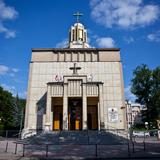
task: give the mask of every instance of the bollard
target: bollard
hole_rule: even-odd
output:
[[[128,156],[130,157],[131,156],[130,151],[130,147],[128,142]]]
[[[48,145],[46,145],[46,157],[48,157]]]
[[[16,142],[15,150],[15,154],[17,154],[17,144]]]
[[[88,145],[89,143],[89,134],[88,136]]]
[[[60,129],[58,136],[58,145],[60,142],[61,130]]]
[[[144,142],[143,140],[144,152],[146,149],[145,140]]]
[[[25,155],[25,144],[23,144],[23,158]]]
[[[6,130],[6,135],[5,135],[7,139],[8,137],[8,130]]]
[[[98,157],[98,151],[97,144],[95,144],[95,156]]]
[[[8,146],[8,142],[7,140],[6,148],[5,152],[7,152]]]
[[[132,140],[132,144],[133,148],[132,152],[135,153],[135,151],[134,142]]]

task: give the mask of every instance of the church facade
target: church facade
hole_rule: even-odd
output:
[[[69,32],[69,44],[67,48],[38,48],[32,49],[32,55],[30,65],[28,85],[27,100],[25,116],[25,123],[23,133],[23,137],[25,137],[33,130],[43,130],[47,132],[57,130],[90,130],[113,129],[126,129],[126,118],[124,96],[124,92],[122,68],[120,57],[120,48],[90,48],[87,42],[87,31],[82,24],[77,21],[71,28]]]

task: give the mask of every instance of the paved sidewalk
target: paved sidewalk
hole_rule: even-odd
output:
[[[97,154],[99,155],[96,158],[94,145],[88,147],[87,145],[81,146],[83,145],[77,146],[79,145],[67,145],[61,146],[63,145],[57,146],[50,146],[48,153],[48,158],[44,157],[46,156],[45,148],[41,146],[29,146],[26,149],[25,153],[25,157],[22,157],[23,153],[22,150],[22,146],[18,146],[17,149],[17,154],[15,154],[15,144],[11,140],[8,144],[8,148],[6,153],[5,150],[7,141],[3,142],[0,143],[4,145],[2,146],[0,145],[1,150],[0,151],[0,160],[35,160],[56,159],[85,159],[98,159],[100,156],[100,159],[154,159],[160,159],[160,143],[152,144],[147,144],[145,152],[143,149],[143,144],[137,144],[136,143],[134,152],[133,154],[133,149],[130,144],[130,154],[128,154],[127,146],[123,145],[99,145]]]
[[[75,160],[82,159],[111,159],[151,159],[155,158],[160,159],[160,142],[155,139],[147,139],[145,144],[142,139],[136,139],[136,142],[132,143],[129,141],[117,136],[113,135],[109,133],[101,132],[90,132],[89,134],[84,132],[79,133],[75,132],[61,132],[61,134],[54,133],[38,135],[24,140],[19,140],[18,143],[24,143],[27,145],[18,144],[16,149],[16,143],[12,140],[8,140],[4,139],[0,141],[0,160],[33,160],[56,159],[77,159]],[[22,157],[23,155],[24,153],[24,157]],[[23,149],[24,146],[24,151]]]

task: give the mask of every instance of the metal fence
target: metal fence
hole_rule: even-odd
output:
[[[70,156],[92,158],[90,157],[101,158],[125,158],[136,157],[138,154],[138,157],[142,156],[142,157],[146,156],[147,157],[149,153],[153,152],[160,156],[160,147],[158,143],[153,143],[139,142],[131,142],[123,144],[72,144],[33,144],[21,143],[17,143],[13,141],[7,141],[3,142],[3,152],[7,152],[20,155],[20,156],[27,157],[59,157]]]
[[[18,130],[0,130],[0,137],[3,138],[20,138],[21,134],[22,133]]]
[[[84,144],[58,144],[32,144],[22,143],[10,142],[6,142],[6,145],[5,143],[3,152],[8,152],[21,155],[21,156],[26,157],[51,157],[59,157],[68,156],[87,157],[117,157],[115,156],[122,157],[130,157],[131,155],[131,150],[130,145],[129,143],[123,144]],[[114,150],[114,155],[113,153]]]
[[[10,138],[19,138],[19,131],[13,130],[9,130],[7,131],[0,131],[0,136],[3,137],[0,141],[0,148],[3,152],[7,152],[21,155],[22,156],[29,157],[33,156],[48,157],[60,157],[67,156],[88,157],[110,158],[115,157],[133,157],[138,154],[142,154],[142,152],[145,156],[147,152],[153,152],[160,156],[160,144],[157,140],[157,136],[149,137],[132,137],[132,140],[128,140],[128,142],[124,142],[123,144],[107,144],[97,143],[95,138],[95,143],[91,142],[91,140],[89,136],[91,133],[90,131],[87,131],[88,138],[86,139],[86,143],[84,144],[75,144],[77,143],[69,144],[64,144],[59,141],[62,132],[57,132],[57,142],[53,144],[52,143],[51,141],[49,145],[48,142],[41,144],[32,144],[21,141],[17,141]],[[117,132],[118,134],[116,135],[119,135],[119,131]]]

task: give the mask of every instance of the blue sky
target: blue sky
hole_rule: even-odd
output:
[[[25,97],[27,89],[28,72],[31,55],[31,48],[47,48],[64,47],[65,44],[68,38],[68,31],[71,25],[75,23],[75,17],[73,17],[73,13],[79,11],[83,13],[83,17],[81,17],[80,22],[83,23],[88,30],[89,42],[92,47],[116,47],[121,49],[121,58],[123,66],[125,89],[126,97],[133,100],[134,96],[130,92],[130,81],[132,77],[132,73],[136,66],[142,64],[147,64],[150,68],[154,68],[160,65],[160,1],[158,0],[67,0],[0,0],[0,85],[14,94],[18,93],[20,97]]]

